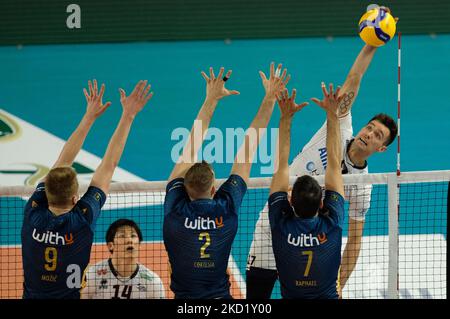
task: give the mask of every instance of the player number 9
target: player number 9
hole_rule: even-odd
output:
[[[50,271],[55,271],[57,264],[57,252],[56,248],[52,247],[47,247],[45,250],[45,259],[46,263],[44,266],[45,270]]]

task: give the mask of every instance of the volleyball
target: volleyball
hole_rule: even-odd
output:
[[[383,7],[377,7],[367,11],[361,18],[359,22],[359,34],[362,40],[367,44],[376,47],[382,46],[388,42],[395,35],[396,29],[396,21],[392,15]]]

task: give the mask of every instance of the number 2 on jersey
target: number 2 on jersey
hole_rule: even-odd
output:
[[[304,277],[308,277],[310,270],[311,265],[313,256],[313,251],[302,251],[302,255],[307,255],[308,257],[308,259],[304,274]]]
[[[207,239],[206,240],[204,244],[200,249],[200,258],[209,258],[210,256],[210,254],[206,254],[205,252],[207,247],[209,247],[211,243],[211,241],[209,233],[205,232],[201,232],[199,236],[199,240],[202,241],[203,239]]]
[[[47,247],[44,254],[45,256],[45,262],[46,262],[44,266],[45,270],[50,271],[55,271],[57,264],[57,252],[56,248],[52,247]]]

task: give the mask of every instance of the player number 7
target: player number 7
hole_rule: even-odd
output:
[[[313,251],[302,251],[302,255],[307,255],[308,257],[308,259],[306,267],[304,274],[304,277],[308,277],[310,270],[311,265],[313,256]]]

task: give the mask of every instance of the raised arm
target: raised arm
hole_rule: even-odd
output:
[[[109,189],[109,185],[114,171],[118,164],[126,143],[131,126],[136,115],[143,108],[153,95],[153,92],[149,93],[151,85],[147,85],[147,81],[139,81],[131,94],[127,97],[124,90],[120,88],[120,99],[123,109],[121,118],[115,131],[109,143],[101,163],[96,170],[91,182],[91,186],[95,186],[103,190],[107,194]]]
[[[71,166],[73,162],[80,150],[87,136],[87,135],[96,119],[111,105],[111,101],[103,104],[102,99],[105,88],[103,83],[101,87],[100,92],[98,92],[97,82],[94,78],[92,86],[91,81],[88,81],[89,91],[89,95],[85,89],[83,89],[87,104],[86,112],[78,126],[67,141],[64,146],[57,160],[54,164],[52,168],[63,166]]]
[[[277,145],[277,154],[274,174],[271,183],[270,190],[270,194],[281,191],[288,192],[289,184],[289,167],[288,163],[290,151],[291,125],[294,114],[309,104],[305,102],[297,105],[295,101],[296,91],[294,88],[290,98],[287,88],[277,96],[277,98],[281,113],[279,128],[279,133]]]
[[[322,81],[322,90],[325,98],[321,101],[316,98],[312,98],[313,101],[326,111],[327,119],[327,135],[326,139],[327,157],[327,165],[325,175],[325,189],[334,191],[340,194],[344,198],[344,190],[341,165],[342,157],[342,151],[340,129],[339,119],[337,114],[339,103],[347,96],[345,93],[341,95],[339,86],[335,93],[333,91],[333,85],[330,83],[330,93],[328,93],[325,85]]]
[[[233,90],[229,90],[225,88],[225,83],[230,77],[232,72],[230,69],[223,79],[224,67],[221,68],[216,79],[212,66],[210,68],[210,78],[202,71],[201,73],[206,82],[206,97],[195,120],[182,154],[175,165],[169,177],[168,181],[181,177],[184,177],[189,168],[193,166],[197,159],[197,155],[199,150],[202,145],[211,120],[217,106],[219,100],[227,96],[241,94],[237,91]]]
[[[258,111],[246,133],[243,143],[237,153],[231,172],[231,174],[235,174],[240,176],[247,184],[251,169],[253,157],[259,144],[261,136],[264,134],[273,111],[276,100],[276,94],[279,94],[286,86],[290,79],[290,75],[286,76],[287,71],[285,68],[280,78],[280,76],[282,65],[278,65],[276,74],[274,68],[274,64],[272,61],[270,68],[270,76],[268,80],[262,71],[259,71],[266,92]]]
[[[366,44],[361,50],[353,64],[353,65],[349,72],[342,88],[340,91],[340,94],[347,94],[347,97],[341,101],[338,111],[338,116],[343,117],[349,113],[356,98],[358,94],[361,81],[366,71],[372,60],[377,48]]]
[[[377,48],[366,44],[361,50],[353,64],[342,87],[340,91],[340,95],[347,94],[347,97],[343,99],[340,103],[338,111],[338,116],[343,117],[349,113],[356,98],[357,97],[361,81],[371,62],[377,49]],[[381,8],[392,14],[390,8],[382,6]],[[400,18],[394,17],[396,23]]]

